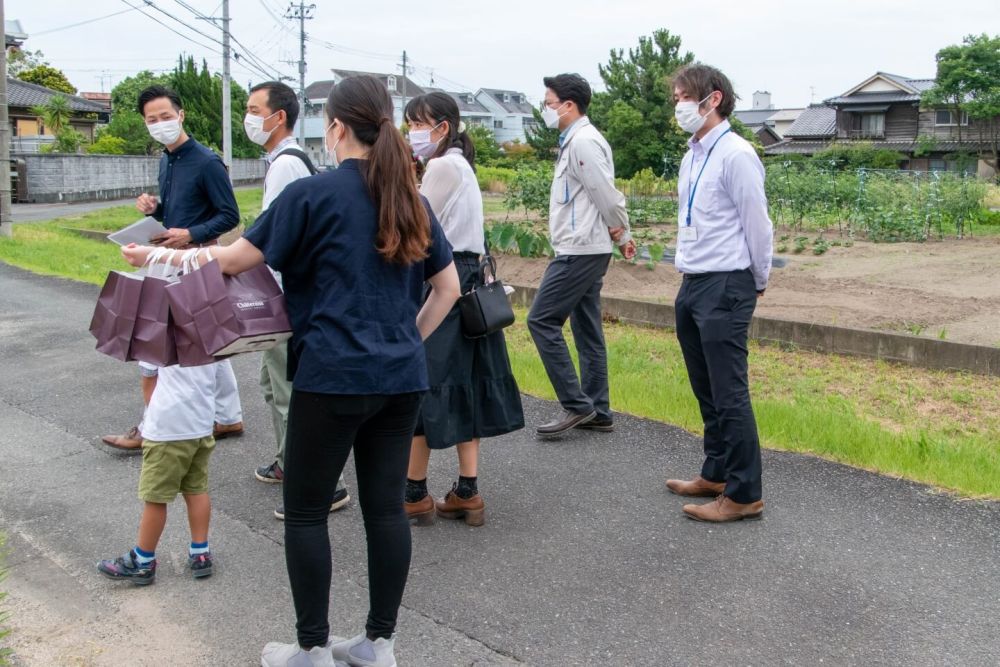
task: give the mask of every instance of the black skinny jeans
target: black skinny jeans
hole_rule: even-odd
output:
[[[326,644],[329,633],[328,611],[332,572],[331,553],[327,521],[337,480],[353,447],[357,475],[357,488],[367,539],[370,609],[365,629],[370,636],[388,638],[393,634],[412,555],[410,527],[403,506],[406,476],[413,433],[423,393],[392,395],[326,395],[293,390],[289,413],[283,491],[285,511],[285,543],[286,561],[296,614],[298,643],[305,649]]]

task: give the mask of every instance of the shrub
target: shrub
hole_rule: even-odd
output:
[[[127,142],[122,138],[111,135],[107,133],[102,133],[96,141],[86,147],[86,153],[92,154],[124,155],[126,152]]]
[[[520,207],[526,212],[535,212],[543,217],[547,217],[553,176],[553,165],[546,163],[525,163],[516,168],[513,180],[509,183],[505,200],[505,204],[510,211]]]
[[[480,190],[484,192],[505,192],[516,177],[516,170],[507,168],[483,166],[477,166],[476,170],[476,174]]]

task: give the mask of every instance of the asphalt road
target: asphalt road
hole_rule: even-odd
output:
[[[763,521],[714,526],[689,521],[679,512],[682,500],[665,492],[663,477],[692,474],[700,463],[697,438],[665,423],[620,416],[614,434],[578,433],[554,442],[538,442],[529,430],[484,443],[480,477],[488,524],[475,530],[451,521],[414,529],[414,557],[398,629],[397,656],[401,665],[967,665],[996,665],[1000,649],[1000,504],[955,500],[920,486],[805,456],[769,451],[764,454],[766,512]],[[140,504],[135,495],[140,461],[101,448],[99,436],[134,424],[139,402],[136,368],[98,355],[87,330],[97,288],[28,274],[0,263],[0,528],[10,537],[12,627],[20,664],[253,665],[265,641],[293,639],[293,617],[284,567],[281,524],[270,516],[281,490],[254,481],[251,470],[272,454],[270,424],[256,384],[256,357],[237,358],[248,435],[220,442],[213,460],[213,549],[221,568],[211,579],[195,583],[185,572],[187,533],[182,502],[173,505],[160,549],[161,568],[155,585],[141,590],[107,581],[94,572],[94,561],[126,550],[134,541]],[[332,631],[343,636],[359,631],[366,613],[367,585],[360,513],[354,502],[330,520],[335,572],[331,613]],[[442,496],[456,473],[453,454],[433,458],[429,487]],[[526,418],[533,425],[553,415],[556,405],[525,397]]]

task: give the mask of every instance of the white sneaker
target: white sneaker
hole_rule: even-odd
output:
[[[351,667],[398,667],[393,652],[394,647],[395,635],[389,639],[380,638],[374,641],[367,639],[367,633],[363,632],[354,638],[330,644],[333,658],[339,661],[344,661]]]
[[[261,654],[261,667],[349,667],[344,663],[333,658],[331,650],[332,642],[328,641],[326,646],[320,647],[314,647],[308,651],[304,651],[298,643],[285,644],[274,642],[267,643]]]

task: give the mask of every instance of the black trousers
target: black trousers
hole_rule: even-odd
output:
[[[704,424],[704,449],[706,458],[700,475],[709,482],[725,482],[725,495],[738,503],[754,502],[761,499],[761,459],[758,435],[748,386],[748,331],[757,298],[754,280],[750,270],[700,274],[686,274],[675,302],[677,333],[693,391],[698,401]]]
[[[332,570],[330,543],[327,521],[337,481],[353,448],[357,475],[357,488],[367,539],[370,609],[366,626],[369,635],[388,638],[393,633],[409,569],[411,552],[410,526],[403,507],[404,491],[412,437],[423,393],[392,395],[326,395],[293,390],[290,403],[285,460],[283,492],[285,511],[285,555],[295,610],[298,642],[303,647],[323,646],[329,635],[328,611]]]
[[[554,390],[563,408],[571,413],[586,414],[596,410],[598,419],[611,419],[606,348],[602,325],[600,297],[604,277],[611,259],[611,254],[591,255],[559,255],[547,267],[529,312],[527,325]],[[580,366],[579,379],[563,334],[566,319],[570,320]]]

